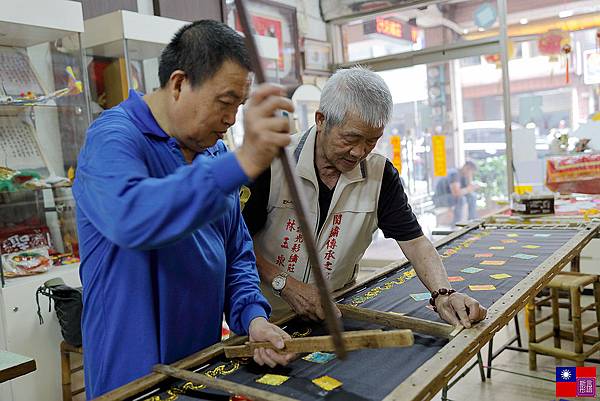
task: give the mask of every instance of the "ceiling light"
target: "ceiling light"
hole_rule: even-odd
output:
[[[574,11],[572,10],[564,10],[566,11],[562,11],[558,13],[559,18],[566,18],[571,17],[574,13]]]
[[[468,34],[469,30],[465,28],[464,30],[463,28],[463,34]]]
[[[528,23],[528,19],[524,18],[522,18],[519,20],[520,24],[524,25]]]
[[[481,32],[485,31],[485,29],[481,27],[480,28],[479,26],[478,31]]]

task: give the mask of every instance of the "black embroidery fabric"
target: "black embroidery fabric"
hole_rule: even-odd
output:
[[[318,364],[299,359],[287,366],[274,368],[260,367],[249,360],[241,364],[238,370],[221,378],[305,401],[335,400],[356,401],[382,399],[443,347],[448,340],[415,334],[415,344],[411,347],[353,351],[345,361],[333,360],[325,364]],[[454,288],[475,298],[485,307],[489,307],[517,284],[576,234],[578,230],[478,229],[469,232],[438,249],[449,276],[462,276],[465,281],[451,283]],[[340,302],[374,310],[402,312],[417,317],[435,321],[441,321],[437,314],[426,308],[428,301],[414,301],[409,295],[428,291],[408,266],[354,291]],[[322,325],[307,323],[296,318],[283,328],[290,334],[310,332],[310,336],[326,334],[326,330]],[[344,383],[340,388],[327,392],[314,385],[311,380],[326,375],[332,377]],[[256,383],[257,379],[268,373],[290,376],[289,380],[279,386],[272,386]],[[360,330],[378,328],[378,326],[349,320],[344,320],[345,330]],[[199,371],[204,372],[228,363],[224,357],[218,357]],[[470,291],[468,285],[491,284],[497,288],[491,291]],[[483,260],[505,260],[505,264],[501,266],[480,265]],[[507,273],[513,277],[500,280],[492,279],[491,274]],[[474,274],[460,272],[468,266],[484,269]],[[527,260],[512,257],[519,253],[538,257]],[[177,400],[209,399],[180,396]],[[492,257],[474,257],[481,253],[493,253]],[[504,246],[503,250],[489,250],[490,246]],[[522,248],[526,245],[538,245],[536,249]],[[160,400],[168,399],[168,395],[162,392]],[[185,382],[176,382],[174,386],[181,386]],[[502,243],[512,239],[515,243]]]

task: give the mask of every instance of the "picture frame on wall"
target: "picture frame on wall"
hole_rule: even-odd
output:
[[[245,4],[250,17],[252,26],[255,32],[255,38],[267,81],[283,85],[289,89],[295,88],[301,84],[301,69],[300,54],[298,42],[298,28],[296,12],[297,8],[268,0],[247,0]],[[242,29],[233,0],[223,0],[223,15],[225,23],[241,33]]]
[[[303,42],[303,48],[304,74],[319,75],[331,75],[332,55],[332,45],[328,42],[321,41],[305,38]]]

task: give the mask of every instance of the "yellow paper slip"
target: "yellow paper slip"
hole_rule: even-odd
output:
[[[274,386],[278,386],[282,384],[288,380],[290,378],[287,376],[271,374],[266,374],[260,378],[255,381],[258,383]]]
[[[502,274],[496,274],[490,275],[491,278],[498,279],[503,279],[512,277],[511,275],[504,273],[500,273]]]
[[[469,285],[469,289],[472,291],[495,290],[496,290],[496,287],[493,285]]]
[[[481,262],[480,265],[501,266],[505,264],[506,262],[502,260],[485,260]]]
[[[327,376],[323,376],[312,380],[313,383],[321,388],[326,391],[330,391],[341,386],[342,386],[343,383],[331,377]]]

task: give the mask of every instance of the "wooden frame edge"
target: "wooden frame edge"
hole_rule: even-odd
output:
[[[474,328],[464,330],[439,351],[435,356],[431,358],[385,397],[383,401],[430,400],[478,351],[524,307],[528,299],[536,294],[572,259],[578,255],[581,251],[600,231],[600,223],[590,223],[580,232],[563,245],[556,253],[546,260],[489,308],[488,317]]]

